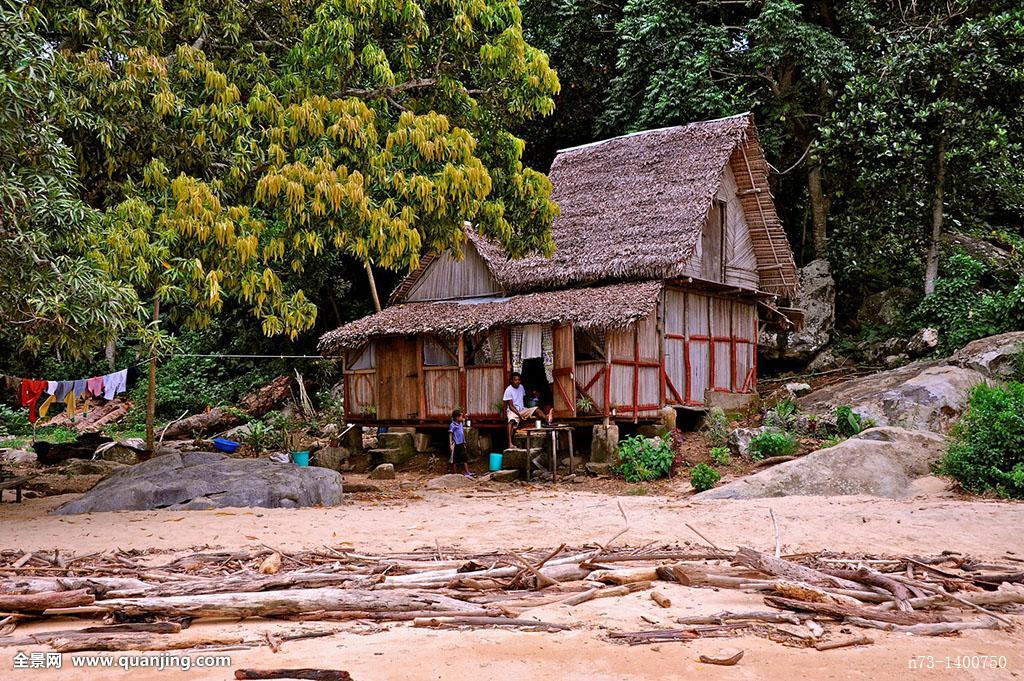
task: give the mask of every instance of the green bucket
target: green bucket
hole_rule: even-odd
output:
[[[299,466],[308,467],[310,459],[310,453],[307,449],[306,451],[299,451],[291,452],[292,462]]]

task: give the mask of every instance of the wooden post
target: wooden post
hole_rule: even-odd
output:
[[[153,452],[155,447],[155,424],[157,360],[155,352],[155,348],[151,348],[148,364],[148,382],[146,416],[146,447],[148,451]],[[159,297],[154,297],[153,314],[154,330],[158,330],[160,311],[160,304]]]

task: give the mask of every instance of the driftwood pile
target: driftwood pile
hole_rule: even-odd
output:
[[[671,602],[655,585],[672,582],[694,588],[735,589],[763,595],[765,608],[675,619],[677,627],[608,633],[610,640],[638,644],[755,634],[787,644],[823,650],[872,642],[864,634],[842,636],[840,628],[876,629],[923,635],[947,634],[967,629],[1011,627],[1007,613],[1021,613],[1024,602],[1024,574],[1019,565],[982,563],[954,553],[923,557],[852,556],[824,553],[783,557],[745,548],[727,552],[713,546],[690,545],[617,550],[596,546],[569,549],[563,545],[554,550],[468,554],[434,548],[430,551],[369,555],[335,547],[289,554],[269,547],[253,551],[203,551],[170,560],[156,551],[124,551],[75,556],[52,552],[0,552],[0,647],[45,644],[61,652],[92,650],[157,650],[268,645],[275,649],[282,641],[334,633],[301,625],[281,635],[257,637],[228,635],[193,638],[179,635],[193,620],[203,618],[268,618],[301,622],[411,622],[413,626],[434,628],[500,626],[551,632],[575,628],[571,615],[564,624],[541,621],[526,614],[534,607],[558,603],[569,610],[588,600],[648,592],[653,607],[670,608]],[[22,622],[71,618],[102,620],[102,625],[22,635],[16,630]],[[735,662],[709,659],[713,665]]]

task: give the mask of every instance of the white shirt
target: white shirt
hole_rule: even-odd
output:
[[[525,388],[521,383],[519,387],[514,387],[510,385],[506,387],[503,397],[503,401],[511,401],[513,406],[517,410],[521,410],[525,409],[524,403],[525,393]]]

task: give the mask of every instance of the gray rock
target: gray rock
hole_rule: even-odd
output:
[[[502,464],[503,468],[508,469],[526,470],[529,460],[541,454],[544,450],[536,447],[532,448],[529,453],[525,449],[516,447],[514,448],[507,448],[503,451]]]
[[[971,369],[935,363],[918,362],[901,367],[858,378],[818,390],[798,400],[799,408],[818,414],[830,413],[838,406],[849,406],[863,418],[870,419],[877,425],[887,425],[945,433],[966,407],[968,390],[986,379],[985,375]]]
[[[517,481],[521,479],[521,473],[519,470],[511,469],[505,469],[501,470],[495,471],[489,473],[481,479],[487,481],[508,483]]]
[[[769,358],[779,360],[808,361],[827,345],[831,337],[835,319],[835,283],[831,275],[828,261],[823,258],[810,262],[800,270],[800,294],[794,305],[804,312],[804,325],[800,331],[784,334],[767,331],[762,332],[759,339],[759,351]]]
[[[1016,371],[1017,356],[1024,348],[1024,330],[996,335],[973,341],[956,352],[950,359],[950,363],[982,373],[992,378],[1003,379],[1012,377]]]
[[[432,479],[426,483],[426,488],[435,490],[446,489],[461,489],[473,487],[477,484],[476,481],[461,474],[448,474]]]
[[[432,448],[430,435],[424,433],[417,433],[412,434],[414,448],[416,452],[420,453],[429,452]]]
[[[61,472],[67,475],[106,475],[125,468],[127,464],[100,459],[91,460],[77,459],[70,459],[60,468]]]
[[[98,446],[95,453],[97,457],[107,461],[113,461],[128,465],[138,464],[146,450],[144,440],[137,438],[120,441],[104,443]]]
[[[393,464],[385,463],[377,466],[370,472],[369,477],[370,479],[379,480],[395,480],[395,469]]]
[[[811,392],[811,388],[810,384],[801,382],[794,382],[785,384],[785,389],[788,394],[793,397],[799,397]]]
[[[593,426],[590,458],[591,462],[599,464],[618,464],[619,429],[617,425],[611,424],[607,426],[601,425]]]
[[[372,461],[374,452],[380,453],[380,461],[397,465],[401,465],[409,461],[416,453],[414,438],[412,432],[394,432],[379,433],[377,447],[370,452]]]
[[[739,428],[730,432],[728,438],[728,446],[736,455],[743,456],[747,456],[749,452],[749,446],[752,438],[771,429],[767,427],[757,427],[755,428]]]
[[[885,325],[890,326],[900,322],[910,301],[914,300],[915,294],[911,289],[897,287],[866,296],[858,310],[856,318],[858,323],[865,326]]]
[[[370,467],[375,467],[383,463],[389,463],[396,466],[404,464],[412,458],[413,454],[405,450],[398,448],[379,448],[369,450],[368,454]]]
[[[342,478],[337,472],[317,467],[305,467],[275,463],[266,458],[250,459],[233,459],[217,452],[188,452],[180,454],[167,454],[114,472],[99,483],[88,493],[57,508],[54,513],[63,515],[103,511],[160,509],[185,510],[230,507],[248,507],[287,508],[338,504],[342,499]]]
[[[887,368],[894,368],[905,365],[910,361],[910,357],[905,352],[897,355],[890,355],[884,358],[883,363]]]
[[[340,472],[346,472],[352,468],[349,464],[350,452],[346,447],[324,447],[316,451],[312,454],[311,461],[312,465]]]
[[[939,345],[939,333],[937,329],[926,327],[915,333],[908,341],[906,346],[906,350],[909,355],[915,357],[927,354],[934,350]]]
[[[587,473],[597,476],[608,476],[612,474],[612,465],[607,463],[588,462],[585,467]]]
[[[837,355],[831,348],[827,348],[814,357],[805,367],[808,372],[814,372],[825,371],[839,366],[845,363],[846,359]]]
[[[946,448],[945,439],[937,434],[892,427],[875,427],[832,447],[814,452],[799,459],[780,464],[731,483],[696,495],[694,499],[745,499],[799,495],[818,495],[829,496],[858,494],[891,498],[903,498],[915,494],[914,480],[929,474],[931,468],[942,456]]]
[[[23,464],[36,464],[38,460],[35,452],[14,449],[16,450],[4,450],[0,458],[4,463]]]

